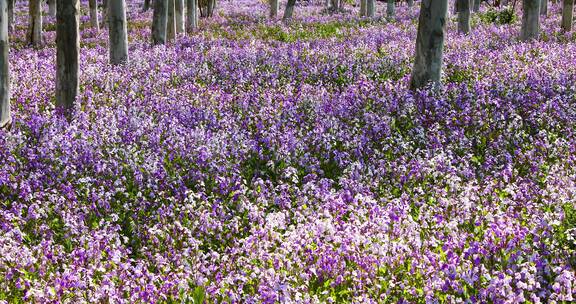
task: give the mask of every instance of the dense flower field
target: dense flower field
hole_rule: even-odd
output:
[[[130,65],[115,67],[107,65],[107,33],[82,29],[80,104],[72,124],[54,114],[55,50],[53,20],[45,19],[46,48],[38,50],[25,47],[26,7],[20,7],[11,53],[14,126],[10,132],[0,131],[0,302],[197,303],[201,301],[243,303],[370,303],[423,302],[556,303],[576,300],[576,35],[559,33],[559,7],[552,5],[539,42],[518,42],[519,23],[496,26],[474,15],[471,36],[457,35],[453,18],[448,25],[443,92],[411,92],[406,89],[412,63],[418,8],[399,7],[397,21],[358,19],[356,8],[342,15],[322,16],[318,5],[297,6],[294,21],[288,25],[266,19],[266,5],[252,0],[221,2],[216,18],[202,21],[200,31],[169,46],[149,46],[151,12],[140,14],[139,1],[129,1]]]

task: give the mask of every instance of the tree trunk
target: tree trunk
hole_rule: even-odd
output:
[[[14,30],[14,4],[15,0],[8,0],[8,27],[11,32]]]
[[[470,31],[470,0],[457,0],[456,4],[456,8],[458,13],[458,31],[459,33],[468,34]]]
[[[414,3],[414,1],[412,0],[407,0],[407,4],[409,8],[413,7]]]
[[[56,107],[64,109],[69,118],[74,107],[75,100],[79,89],[78,82],[78,68],[80,44],[79,43],[79,17],[80,5],[79,0],[57,0],[56,34],[57,54],[56,100]]]
[[[142,11],[145,12],[149,10],[150,4],[150,0],[144,0],[143,8]]]
[[[360,16],[362,17],[366,16],[367,12],[367,0],[360,0]]]
[[[167,29],[166,33],[167,37],[167,41],[171,41],[175,40],[176,36],[176,32],[175,11],[175,0],[168,0],[167,5],[168,3],[167,14],[168,19],[167,22]]]
[[[165,44],[167,40],[167,18],[168,14],[167,10],[168,6],[168,0],[155,0],[154,3],[153,21],[152,26],[152,44],[154,45]]]
[[[524,41],[538,38],[540,25],[539,15],[540,15],[540,0],[523,0],[523,8],[522,25],[520,39]]]
[[[296,0],[288,0],[286,5],[283,17],[283,20],[286,21],[292,18],[295,4]]]
[[[191,33],[198,27],[198,0],[187,0],[187,30],[190,34]]]
[[[108,12],[109,0],[102,0],[102,23],[103,27],[106,27],[108,24]]]
[[[9,21],[8,16],[8,4],[6,0],[0,0],[0,77],[0,129],[7,127],[11,124],[10,101],[10,82],[9,59],[9,48],[8,25]]]
[[[473,12],[479,12],[481,3],[481,0],[472,0],[473,2]]]
[[[270,19],[274,19],[277,18],[279,9],[279,0],[271,0],[269,1],[270,5],[270,10],[269,15]]]
[[[343,12],[345,8],[345,1],[343,0],[339,0],[339,5],[338,10],[341,12]]]
[[[55,16],[56,18],[56,0],[48,0],[49,12],[49,16],[54,18]]]
[[[90,13],[91,27],[97,31],[98,33],[99,29],[98,10],[97,4],[96,0],[89,0],[89,7]]]
[[[375,14],[375,0],[367,0],[367,17],[372,18],[374,18]]]
[[[387,16],[388,18],[392,18],[396,15],[395,0],[387,0]]]
[[[184,4],[184,0],[175,0],[175,7],[176,33],[183,33],[184,31],[185,25]]]
[[[448,0],[423,0],[421,4],[416,42],[416,51],[414,67],[411,75],[410,84],[410,89],[415,90],[423,87],[432,82],[436,88],[440,88],[440,83],[442,66],[446,19],[448,4]]]
[[[113,0],[108,2],[109,18],[109,51],[110,63],[113,65],[117,65],[128,61],[128,43],[126,13],[126,7],[125,0]]]
[[[32,46],[37,47],[42,46],[42,23],[41,0],[29,0],[29,22],[28,37],[28,41]]]
[[[573,17],[573,12],[574,0],[563,0],[562,15],[561,28],[563,32],[567,32],[571,31],[572,27]]]
[[[548,9],[548,1],[546,0],[539,0],[541,1],[540,4],[541,4],[540,9],[540,15],[545,16],[547,15]]]
[[[334,13],[338,11],[339,5],[339,0],[331,0],[331,12]]]
[[[212,17],[214,13],[214,11],[216,7],[216,0],[208,0],[208,4],[207,13],[208,17]]]

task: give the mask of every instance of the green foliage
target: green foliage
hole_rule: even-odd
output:
[[[517,21],[517,16],[512,8],[506,8],[502,10],[498,10],[491,8],[487,12],[478,14],[480,19],[483,23],[491,24],[490,23],[501,25],[508,24],[512,24]]]
[[[298,41],[309,41],[321,39],[344,39],[349,31],[370,25],[370,23],[364,20],[360,21],[340,21],[322,22],[302,23],[294,22],[290,26],[286,26],[275,24],[261,24],[256,27],[248,28],[243,24],[230,21],[227,28],[217,25],[213,25],[208,32],[212,33],[215,37],[219,37],[232,40],[256,39],[266,41],[276,41],[288,43],[292,43]]]
[[[576,254],[576,204],[568,202],[562,206],[564,216],[558,225],[555,226],[554,231],[555,238],[558,242],[561,248],[573,254]]]
[[[456,83],[469,83],[476,80],[475,79],[473,72],[469,69],[448,65],[446,71],[446,80],[447,82]]]
[[[354,288],[351,280],[346,280],[340,284],[336,284],[335,280],[331,278],[324,279],[320,278],[315,278],[310,281],[309,288],[311,295],[317,295],[319,299],[323,302],[327,301],[328,298],[334,299],[336,303],[351,303],[352,297],[352,292]]]
[[[270,26],[261,26],[254,31],[253,35],[263,40],[273,40],[283,42],[294,42],[304,40],[311,40],[335,38],[343,38],[343,29],[349,28],[351,25],[345,23],[335,22],[329,22],[327,23],[312,23],[304,25],[295,25],[290,28],[284,28],[278,25]]]
[[[177,296],[173,295],[171,296],[165,301],[162,303],[175,304],[203,304],[209,302],[206,298],[206,292],[203,286],[197,286],[191,281],[188,282],[189,290],[188,292],[183,288],[180,289]]]

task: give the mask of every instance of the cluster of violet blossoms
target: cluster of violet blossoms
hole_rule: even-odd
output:
[[[88,29],[88,17],[82,16],[80,93],[72,123],[54,114],[55,40],[51,18],[46,18],[45,47],[38,50],[25,47],[26,6],[18,3],[17,26],[11,36],[12,106],[14,125],[11,131],[0,131],[0,303],[223,303],[564,303],[576,300],[576,36],[559,33],[559,4],[550,5],[550,16],[543,20],[541,40],[529,43],[518,42],[519,23],[508,25],[486,24],[475,14],[470,36],[457,35],[454,17],[448,21],[442,92],[406,90],[412,64],[418,9],[400,6],[396,19],[371,21],[357,17],[357,8],[332,16],[322,15],[319,3],[297,5],[293,22],[267,21],[267,4],[251,0],[220,3],[215,18],[201,21],[199,30],[166,46],[150,46],[151,12],[141,13],[140,1],[128,1],[130,64],[117,67],[108,66],[107,32]]]

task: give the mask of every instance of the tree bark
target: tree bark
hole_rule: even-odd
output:
[[[10,81],[9,58],[9,46],[8,25],[9,21],[8,16],[8,4],[6,0],[0,0],[0,74],[0,129],[7,127],[11,124],[10,99]]]
[[[540,9],[540,15],[545,16],[547,15],[548,9],[548,1],[546,0],[539,0],[541,1],[540,4],[541,4]]]
[[[8,27],[11,32],[14,30],[14,4],[15,0],[8,0]]]
[[[561,28],[563,32],[568,32],[572,30],[573,14],[574,0],[563,0],[561,27]]]
[[[208,0],[208,6],[207,11],[208,17],[212,17],[214,13],[214,11],[216,7],[216,0]]]
[[[272,20],[273,19],[277,18],[279,9],[279,0],[270,0],[269,3],[270,5],[270,9],[269,16]]]
[[[79,89],[78,82],[78,68],[80,44],[79,43],[79,17],[80,5],[79,0],[57,0],[56,34],[57,54],[56,100],[56,106],[65,110],[69,118],[74,107],[75,100]]]
[[[375,0],[367,0],[367,17],[372,18],[374,18],[375,14]]]
[[[387,0],[387,17],[390,18],[394,17],[396,15],[395,0]]]
[[[167,38],[167,18],[168,14],[167,10],[168,6],[168,0],[155,0],[154,3],[153,21],[152,26],[152,45],[166,44]]]
[[[523,8],[522,25],[520,39],[524,41],[538,38],[540,25],[540,0],[523,0]]]
[[[337,12],[339,8],[339,1],[341,0],[331,0],[331,7],[330,11],[333,13]]]
[[[56,0],[48,0],[49,14],[50,17],[56,17]]]
[[[108,24],[108,12],[109,0],[102,0],[102,23],[103,27],[106,27]]]
[[[417,34],[416,45],[416,51],[414,67],[412,71],[410,82],[410,89],[415,90],[423,87],[432,82],[436,89],[440,87],[440,83],[442,67],[445,32],[446,20],[448,5],[448,0],[422,0],[421,5]]]
[[[113,0],[108,2],[109,18],[109,52],[110,62],[112,65],[116,65],[124,63],[128,61],[128,39],[127,32],[126,9],[125,0]]]
[[[185,25],[184,4],[184,0],[175,0],[175,8],[176,32],[179,33],[183,33],[184,31]]]
[[[456,8],[458,13],[458,31],[459,33],[468,34],[470,31],[470,0],[457,0],[456,4]]]
[[[31,45],[35,47],[39,47],[43,45],[42,36],[42,23],[41,0],[29,0],[29,20],[28,37],[28,41]]]
[[[283,20],[286,21],[292,18],[295,4],[296,0],[288,0],[286,5],[283,17]]]
[[[144,0],[143,8],[142,11],[145,12],[149,10],[150,6],[150,0]]]
[[[167,37],[167,41],[171,41],[175,40],[176,36],[176,31],[175,10],[175,0],[168,0],[167,5],[168,3],[167,14],[168,19],[167,22],[167,29],[166,33]]]
[[[187,30],[190,34],[191,33],[198,27],[198,0],[187,0]]]
[[[360,16],[362,17],[366,16],[367,12],[367,0],[360,0]]]
[[[473,2],[473,12],[479,12],[481,3],[481,0],[472,0]]]
[[[414,1],[412,0],[407,0],[407,4],[409,8],[413,7],[414,3]]]
[[[99,27],[98,13],[98,9],[96,0],[89,0],[89,7],[90,13],[91,27],[97,31],[98,32],[100,28]]]

